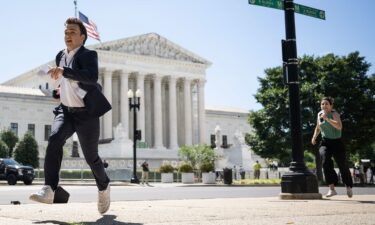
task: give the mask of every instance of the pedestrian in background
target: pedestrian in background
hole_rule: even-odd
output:
[[[149,170],[149,166],[147,161],[144,161],[141,166],[142,168],[142,177],[141,182],[143,185],[145,182],[148,186]]]
[[[369,182],[373,184],[374,183],[374,179],[373,178],[375,174],[375,161],[373,160],[371,160],[370,163],[370,173],[371,171],[370,176],[370,180]]]
[[[261,165],[258,160],[257,160],[255,164],[253,165],[254,175],[254,179],[260,179],[260,173]]]
[[[237,169],[235,164],[233,167],[234,180],[237,180]]]
[[[354,167],[353,171],[353,175],[355,182],[359,182],[362,185],[366,184],[365,183],[365,176],[364,169],[363,165],[359,159],[355,164]]]
[[[326,181],[329,186],[329,190],[325,197],[331,197],[337,194],[335,187],[338,182],[338,177],[334,169],[334,164],[332,158],[334,158],[339,168],[343,182],[346,186],[347,194],[350,199],[353,194],[352,190],[353,184],[352,178],[350,172],[347,161],[345,148],[341,138],[342,136],[342,124],[339,113],[333,109],[333,99],[329,97],[324,97],[321,101],[320,105],[321,109],[317,116],[317,122],[313,136],[311,142],[314,146],[316,144],[316,140],[319,134],[321,134],[322,138],[319,149],[320,156],[323,164],[324,174]]]
[[[241,165],[239,171],[241,178],[241,179],[245,179],[245,171],[243,167]]]

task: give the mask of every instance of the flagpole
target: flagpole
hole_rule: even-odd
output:
[[[75,17],[78,18],[77,11],[77,0],[74,0],[75,10]]]

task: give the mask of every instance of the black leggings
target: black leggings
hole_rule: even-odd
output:
[[[341,175],[343,183],[348,187],[353,187],[353,182],[347,162],[345,148],[343,143],[341,139],[329,139],[323,138],[323,139],[320,145],[319,151],[323,166],[325,179],[328,185],[332,184],[337,185],[338,181],[338,177],[334,169],[334,164],[332,160],[332,156],[334,158],[339,168]]]

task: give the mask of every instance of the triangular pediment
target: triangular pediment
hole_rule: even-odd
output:
[[[105,42],[100,45],[92,46],[97,50],[118,52],[137,55],[150,56],[161,58],[204,64],[209,65],[211,64],[211,62],[173,43],[167,39],[155,33],[151,33],[127,38],[109,42]]]

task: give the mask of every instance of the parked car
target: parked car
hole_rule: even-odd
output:
[[[15,185],[18,181],[22,181],[27,185],[31,185],[35,177],[34,170],[31,166],[26,166],[22,165],[13,159],[7,158],[8,159],[2,158],[0,158],[0,180],[7,180],[8,184],[11,185]]]

